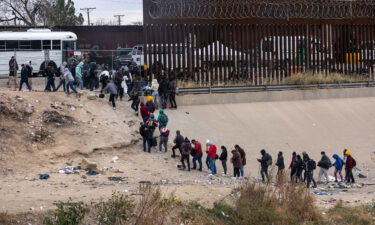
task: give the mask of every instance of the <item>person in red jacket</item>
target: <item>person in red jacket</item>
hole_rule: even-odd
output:
[[[147,106],[145,106],[145,105],[143,102],[139,105],[141,106],[140,109],[141,115],[144,122],[145,123],[147,121],[150,114],[150,112]]]
[[[345,153],[346,158],[345,169],[346,174],[345,175],[346,182],[351,183],[355,183],[355,182],[352,170],[356,165],[356,162],[351,155],[351,151],[350,150],[346,150]]]
[[[211,172],[210,174],[215,175],[217,173],[216,168],[216,160],[217,154],[216,156],[217,148],[211,141],[207,141],[206,145],[208,146],[208,150],[207,155],[208,153],[207,157],[209,162],[209,168]]]
[[[196,169],[196,161],[198,161],[199,165],[199,171],[202,171],[202,157],[203,153],[201,144],[200,142],[193,139],[192,142],[193,146],[194,145],[192,153],[193,155],[193,169]]]

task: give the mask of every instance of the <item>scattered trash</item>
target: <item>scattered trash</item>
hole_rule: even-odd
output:
[[[329,196],[333,196],[333,193],[319,192],[314,192],[315,195],[320,195],[321,196],[325,195]]]
[[[91,176],[94,175],[98,175],[99,173],[97,171],[93,170],[89,170],[89,172],[88,170],[86,174]]]
[[[107,178],[109,179],[107,180],[112,181],[124,181],[124,177],[115,176],[115,175]]]
[[[90,100],[96,100],[97,98],[98,97],[94,94],[91,94],[87,96],[87,99]]]
[[[76,109],[73,105],[72,107],[71,105],[70,110],[75,111]]]
[[[360,178],[366,178],[368,177],[360,173],[359,173],[356,175]]]
[[[116,156],[112,158],[111,163],[118,163],[116,162],[120,159],[118,158],[120,157]]]
[[[50,175],[46,174],[40,174],[39,179],[44,180],[51,178],[50,177]]]
[[[63,169],[60,169],[59,172],[61,174],[76,174],[80,172],[81,168],[80,166],[75,167],[71,166],[69,166]]]
[[[123,170],[111,167],[108,168],[106,167],[105,167],[100,170],[104,172],[107,171],[114,173],[124,173],[124,171]]]

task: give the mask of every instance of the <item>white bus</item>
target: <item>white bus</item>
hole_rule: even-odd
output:
[[[74,55],[76,48],[77,35],[71,32],[53,32],[48,29],[30,29],[26,32],[0,32],[0,75],[9,74],[9,61],[14,55],[21,70],[21,64],[31,60],[34,74],[39,73],[45,69],[46,65],[51,64],[55,67],[57,67],[65,60]]]

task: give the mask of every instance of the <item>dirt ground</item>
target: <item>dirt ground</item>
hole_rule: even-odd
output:
[[[68,97],[62,92],[52,93],[38,92],[15,92],[5,88],[4,82],[0,80],[0,107],[5,104],[9,110],[4,114],[4,107],[0,114],[0,212],[16,213],[43,211],[53,208],[54,201],[66,201],[70,198],[76,201],[90,202],[109,197],[115,191],[136,196],[140,184],[147,182],[158,184],[167,195],[173,193],[182,200],[196,201],[209,206],[215,201],[223,199],[230,194],[231,190],[245,181],[219,176],[209,178],[206,172],[193,171],[189,172],[177,170],[178,160],[170,158],[170,152],[162,155],[154,150],[151,154],[142,152],[137,131],[139,120],[130,109],[130,105],[127,101],[118,102],[118,107],[115,112],[105,99],[88,100],[89,92],[83,92],[79,99],[73,95]],[[267,148],[275,159],[278,150],[284,151],[286,165],[292,151],[311,151],[316,160],[322,148],[330,154],[336,152],[340,153],[345,146],[354,149],[356,159],[366,179],[357,179],[359,183],[367,184],[362,188],[327,191],[322,191],[333,195],[317,196],[317,205],[327,208],[340,199],[351,204],[359,204],[374,201],[375,197],[375,116],[375,98],[352,99],[297,102],[241,104],[216,106],[199,106],[181,107],[176,111],[166,111],[170,118],[170,127],[173,135],[176,129],[182,129],[183,135],[203,141],[209,139],[220,145],[232,146],[237,143],[244,147],[248,156],[248,164],[246,170],[249,180],[256,180],[258,176],[258,165],[256,161],[260,148]],[[97,163],[100,174],[91,176],[82,171],[76,174],[62,174],[58,171],[68,166],[78,166],[82,159]],[[39,180],[39,174],[49,174],[50,178],[46,180]],[[108,179],[114,176],[120,177],[121,181],[112,181]],[[120,173],[106,169],[111,167],[124,171]],[[223,171],[218,161],[219,174]],[[119,157],[116,162],[111,162],[115,156]],[[37,90],[42,90],[41,86],[35,85]],[[58,117],[59,121],[47,120]],[[51,111],[59,113],[50,115]],[[233,173],[230,166],[228,172]]]

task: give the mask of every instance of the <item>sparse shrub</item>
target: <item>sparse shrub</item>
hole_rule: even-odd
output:
[[[3,225],[11,225],[15,224],[15,221],[13,217],[6,213],[0,213],[0,224]]]
[[[79,225],[89,210],[86,205],[82,202],[77,202],[77,203],[68,201],[70,202],[65,203],[63,202],[54,203],[57,207],[52,218],[48,217],[44,217],[43,224],[48,225]]]
[[[107,201],[102,201],[98,203],[93,204],[94,213],[94,217],[95,217],[99,225],[117,225],[124,224],[129,218],[131,214],[131,210],[133,206],[132,202],[125,196],[118,193],[113,193],[111,198]]]
[[[340,201],[334,208],[330,209],[326,214],[330,216],[326,219],[328,220],[328,224],[335,225],[371,225],[375,224],[375,203],[365,206],[360,206],[354,207],[346,206]]]

